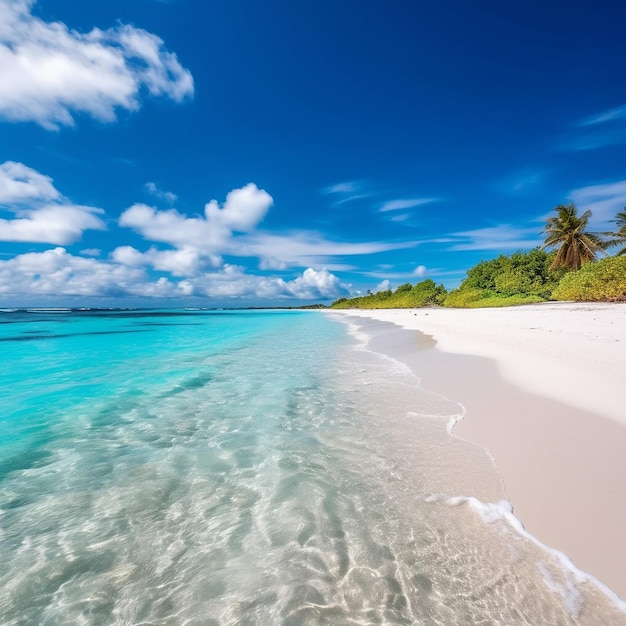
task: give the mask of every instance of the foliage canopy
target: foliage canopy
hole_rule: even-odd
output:
[[[556,215],[547,219],[544,231],[546,235],[544,248],[555,247],[557,252],[552,263],[553,268],[561,266],[576,270],[586,263],[597,259],[597,254],[605,249],[606,243],[599,234],[587,231],[588,222],[592,211],[586,211],[579,217],[575,204],[568,205],[560,205],[555,208]]]

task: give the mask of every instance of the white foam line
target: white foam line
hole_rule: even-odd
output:
[[[497,503],[485,503],[472,496],[456,496],[446,500],[446,504],[455,505],[466,503],[476,510],[487,523],[491,523],[499,519],[506,521],[518,534],[526,538],[546,552],[554,556],[564,570],[572,574],[578,584],[588,582],[592,584],[608,597],[620,611],[626,613],[626,601],[621,599],[615,592],[595,577],[577,568],[568,556],[561,552],[544,544],[536,537],[527,531],[522,523],[513,513],[513,507],[508,501],[504,500]],[[365,343],[361,349],[372,353],[379,354],[396,363],[404,364],[387,355],[370,350],[366,347],[371,339],[367,333],[361,330],[360,326],[337,315],[332,318],[347,325],[349,329],[354,328],[353,334],[361,340],[365,336]],[[450,402],[454,402],[460,406],[462,410],[460,415],[451,416],[447,425],[447,431],[452,437],[455,425],[465,417],[466,409],[461,403],[454,401],[440,394],[434,394]],[[434,502],[440,500],[443,496],[434,494],[424,499],[428,502]],[[496,470],[500,474],[494,459],[489,450],[481,446],[490,457]],[[400,328],[407,328],[395,320],[384,320]],[[420,380],[412,370],[408,368],[416,380]],[[550,582],[544,578],[546,585],[554,591],[550,586]],[[564,591],[560,589],[559,593],[563,595]],[[567,598],[563,596],[567,607]],[[368,319],[378,319],[373,316]]]
[[[494,503],[485,503],[473,496],[457,496],[445,498],[445,503],[451,506],[467,504],[478,513],[485,522],[489,524],[501,520],[506,522],[516,533],[529,540],[541,549],[554,557],[563,569],[574,577],[576,584],[591,583],[609,598],[621,612],[626,613],[626,601],[622,600],[615,592],[593,576],[577,568],[568,556],[561,552],[548,546],[526,530],[521,521],[514,515],[512,505],[506,500]],[[580,592],[577,590],[573,591],[562,588],[556,589],[556,583],[544,575],[547,571],[540,562],[538,566],[548,587],[563,596],[567,608],[570,609],[570,601],[576,606],[576,614],[571,614],[572,618],[577,618],[582,606],[582,600],[572,597]],[[445,497],[434,494],[425,499],[428,502],[435,502]]]
[[[459,407],[459,412],[448,416],[438,414],[434,414],[412,411],[410,412],[421,416],[441,418],[448,417],[449,419],[446,428],[448,434],[451,435],[456,424],[466,416],[466,409],[464,405],[456,400],[452,400],[445,395],[431,391],[421,386],[421,379],[413,369],[405,363],[385,353],[372,350],[368,347],[373,338],[365,331],[361,330],[362,326],[339,316],[334,317],[330,316],[328,316],[344,324],[348,327],[348,334],[357,339],[359,343],[352,349],[365,352],[373,354],[392,364],[405,375],[408,375],[416,381],[417,385],[422,391]],[[402,327],[397,324],[390,322],[394,325],[401,329]]]

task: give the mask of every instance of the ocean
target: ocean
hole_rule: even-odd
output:
[[[340,625],[409,624],[450,626],[485,625],[626,625],[624,607],[601,586],[525,533],[506,502],[504,486],[487,452],[450,435],[452,424],[464,414],[462,404],[423,390],[414,374],[404,365],[369,349],[364,322],[317,311],[95,310],[0,310],[0,625],[116,624],[163,625]]]

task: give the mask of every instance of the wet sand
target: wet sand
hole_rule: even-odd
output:
[[[454,435],[487,447],[505,481],[507,494],[517,517],[530,533],[546,545],[564,553],[577,566],[626,599],[626,497],[626,410],[623,396],[626,377],[626,305],[557,303],[505,309],[454,310],[438,309],[345,311],[346,314],[380,322],[368,323],[372,349],[407,363],[421,380],[422,386],[463,404],[466,416],[454,427]]]

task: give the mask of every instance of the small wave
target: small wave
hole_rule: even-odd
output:
[[[626,601],[622,600],[616,593],[593,576],[577,568],[568,556],[561,552],[544,544],[536,537],[527,531],[522,522],[514,515],[511,503],[505,500],[493,503],[483,502],[472,496],[458,496],[445,499],[445,503],[450,506],[467,505],[479,514],[486,524],[490,524],[500,521],[504,522],[519,535],[530,541],[544,552],[552,556],[565,574],[565,583],[558,583],[554,579],[545,565],[539,561],[537,566],[547,587],[562,597],[564,605],[572,618],[577,619],[583,606],[583,597],[579,586],[585,583],[590,583],[602,592],[622,612],[626,614]],[[442,498],[434,494],[428,501],[433,502]]]

